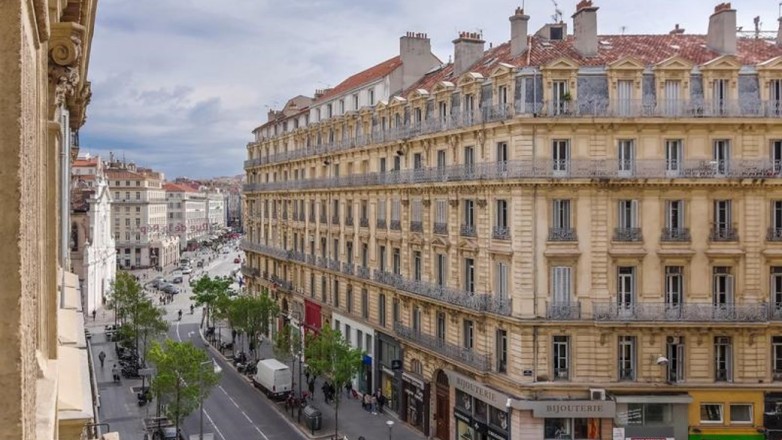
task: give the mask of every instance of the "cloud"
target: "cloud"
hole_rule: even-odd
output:
[[[426,32],[430,36],[435,54],[446,61],[453,52],[452,41],[459,31],[482,31],[487,42],[498,44],[510,39],[509,17],[522,2],[518,0],[316,0],[235,0],[228,2],[197,0],[100,0],[89,70],[94,95],[88,111],[88,121],[80,134],[83,150],[106,155],[111,151],[165,172],[170,177],[181,175],[201,177],[241,173],[251,130],[265,121],[267,107],[279,108],[291,97],[338,84],[348,76],[397,54],[399,37],[407,31]],[[593,0],[598,10],[598,27],[601,34],[665,33],[678,23],[690,33],[704,33],[715,2],[687,2],[664,0],[642,4],[625,0]],[[760,0],[746,0],[737,5],[739,25],[751,30],[753,16],[760,15],[765,29],[776,29],[776,7]],[[531,16],[530,34],[549,21],[555,9],[550,1],[528,2],[526,13]],[[558,0],[568,24],[577,0]]]

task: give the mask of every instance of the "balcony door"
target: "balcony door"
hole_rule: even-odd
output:
[[[772,312],[776,318],[782,317],[782,267],[778,266],[774,266],[770,268],[770,301],[772,305]]]
[[[727,102],[729,86],[729,80],[725,79],[714,79],[713,84],[712,93],[714,114],[719,115],[726,114],[727,110],[728,102]]]
[[[667,317],[674,319],[680,315],[681,307],[683,300],[683,266],[665,266],[665,308]]]
[[[474,166],[475,162],[474,155],[474,147],[470,146],[464,148],[464,160],[465,174],[467,178],[471,178],[474,171]]]
[[[729,267],[719,266],[713,268],[713,298],[714,312],[718,319],[729,318],[726,315],[732,314],[732,306],[734,302],[734,278]]]
[[[617,83],[617,116],[631,116],[632,107],[633,85],[634,81],[630,80],[619,80]]]
[[[713,144],[713,150],[714,172],[719,175],[727,175],[729,171],[731,150],[730,145],[730,141],[726,140],[716,140]]]
[[[682,145],[682,141],[679,139],[675,139],[671,140],[666,140],[665,145],[665,156],[666,160],[665,169],[667,175],[672,176],[677,176],[680,172],[683,158]]]
[[[618,143],[618,168],[619,176],[628,177],[634,175],[635,159],[635,146],[633,140],[620,140]]]
[[[567,81],[553,81],[552,86],[552,113],[556,115],[565,114],[568,110],[568,105],[570,98],[567,85]]]
[[[568,173],[570,162],[570,154],[569,141],[565,140],[554,140],[552,146],[553,172],[554,176],[566,176]]]
[[[778,80],[771,80],[769,84],[769,111],[770,115],[778,116],[782,114],[782,80],[776,79]]]
[[[634,313],[636,280],[636,271],[635,267],[623,266],[617,269],[618,274],[617,285],[617,305],[619,314],[622,315],[630,316]]]
[[[678,116],[681,111],[681,81],[677,80],[666,80],[664,86],[664,106],[663,111],[666,116]]]

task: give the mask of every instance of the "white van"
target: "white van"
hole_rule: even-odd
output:
[[[253,384],[262,391],[269,397],[275,399],[285,399],[291,391],[292,385],[292,374],[289,367],[285,364],[275,359],[266,359],[258,362],[256,374],[252,378]]]

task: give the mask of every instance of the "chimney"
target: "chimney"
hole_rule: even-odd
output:
[[[593,6],[591,0],[582,0],[577,4],[575,14],[572,15],[573,21],[575,42],[574,45],[576,50],[582,55],[588,57],[598,55],[597,22],[596,12],[599,8]]]
[[[524,14],[524,9],[517,7],[514,14],[509,18],[511,25],[511,40],[510,42],[511,46],[510,53],[511,57],[515,57],[521,54],[526,50],[527,46],[528,22],[530,17]]]
[[[731,8],[731,3],[721,3],[715,7],[714,13],[710,16],[707,37],[707,46],[711,49],[722,54],[735,54],[737,45],[736,30],[736,10]]]
[[[275,119],[276,113],[273,109],[269,109],[268,114],[267,113],[268,118],[267,121],[271,121]]]
[[[675,28],[669,32],[669,35],[677,35],[684,34],[685,30],[684,28],[680,28],[678,22],[676,25],[675,23]]]
[[[426,33],[410,32],[406,32],[405,36],[400,37],[400,56],[402,64],[402,90],[406,89],[418,80],[435,65],[439,64],[436,58],[431,54],[431,42]]]
[[[779,24],[778,31],[776,39],[776,42],[777,46],[782,46],[782,18],[781,16],[778,20]]]
[[[460,32],[458,38],[453,41],[455,50],[454,57],[454,64],[453,73],[457,76],[468,71],[471,66],[481,59],[484,53],[484,41],[479,33],[471,32]]]

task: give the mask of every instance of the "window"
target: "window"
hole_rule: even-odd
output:
[[[381,293],[378,297],[378,306],[379,322],[380,326],[385,327],[386,325],[386,298],[385,294]]]
[[[438,310],[437,315],[437,319],[436,338],[441,345],[445,340],[446,334],[446,313]]]
[[[554,175],[566,175],[569,169],[570,155],[569,140],[554,140],[552,144],[552,155]]]
[[[725,79],[715,79],[712,84],[713,109],[715,114],[724,114],[727,112],[729,103],[728,100],[729,80]]]
[[[772,336],[772,366],[773,380],[778,381],[782,380],[782,336]]]
[[[354,346],[360,350],[364,339],[364,334],[362,330],[356,329],[356,343]],[[351,341],[346,341],[351,345],[353,345]]]
[[[361,262],[363,267],[368,267],[368,244],[364,243],[362,243],[361,258]]]
[[[730,241],[735,240],[734,235],[734,231],[732,225],[732,200],[714,200],[714,223],[712,233],[712,240],[719,241]]]
[[[729,172],[730,150],[730,140],[715,140],[713,146],[713,157],[715,169],[713,170],[720,175],[724,175]]]
[[[496,149],[496,159],[499,172],[506,172],[509,158],[508,145],[506,142],[498,142]]]
[[[497,298],[505,301],[508,297],[509,285],[509,267],[507,262],[499,261],[495,265],[495,283],[494,287],[496,299]]]
[[[681,110],[681,81],[677,80],[666,80],[664,84],[664,96],[662,100],[664,104],[663,109],[665,115],[672,116],[676,116],[680,114]]]
[[[350,344],[352,337],[352,335],[351,326],[346,324],[344,329],[345,331],[343,336],[344,336],[345,341],[346,341]]]
[[[771,202],[771,217],[770,221],[771,225],[769,229],[767,239],[770,241],[782,241],[782,200],[776,200]]]
[[[753,409],[753,404],[730,404],[730,423],[752,423],[753,419],[752,415]]]
[[[344,99],[340,99],[339,102],[339,114],[344,114],[345,112],[345,104]]]
[[[464,278],[463,282],[465,291],[470,293],[474,293],[475,285],[475,263],[474,259],[470,258],[464,258]]]
[[[665,228],[662,236],[663,241],[685,241],[689,240],[689,231],[684,228],[684,200],[669,200],[665,202]]]
[[[401,274],[401,256],[400,249],[398,248],[393,248],[392,255],[393,260],[392,261],[393,267],[392,269],[394,274],[399,275]]]
[[[569,380],[569,336],[560,336],[553,336],[553,358],[554,380]]]
[[[502,112],[505,108],[505,106],[508,102],[508,87],[506,86],[500,86],[498,89],[498,102],[502,107]]]
[[[684,378],[685,352],[684,337],[680,336],[670,336],[666,338],[666,356],[668,360],[667,371],[667,381],[671,383],[683,382]]]
[[[415,153],[413,156],[413,169],[416,170],[421,170],[423,167],[423,157],[421,153]]]
[[[443,287],[446,285],[445,281],[447,273],[446,255],[437,253],[436,256],[436,282],[438,286]]]
[[[508,351],[507,353],[507,331],[503,329],[497,329],[496,334],[496,351],[495,349],[496,360],[495,358],[497,372],[502,373],[506,373],[507,371]]]
[[[683,266],[665,266],[665,299],[666,309],[677,308],[682,304],[683,296]]]
[[[731,271],[731,267],[723,266],[715,266],[713,269],[713,305],[717,308],[716,312],[719,312],[723,308],[722,306],[732,305],[733,303],[734,280]]]
[[[714,338],[715,373],[715,382],[728,382],[732,381],[732,353],[731,338],[719,336]]]
[[[379,247],[378,256],[378,268],[381,272],[385,272],[386,260],[386,248],[383,244]]]
[[[422,277],[422,259],[420,251],[413,251],[413,277],[415,281],[421,281]]]
[[[470,350],[473,348],[473,338],[474,324],[472,320],[465,319],[463,322],[463,347]]]
[[[363,288],[361,293],[362,299],[362,318],[367,319],[369,318],[369,301],[368,290]]]
[[[666,140],[665,145],[666,172],[675,176],[681,169],[682,162],[683,158],[682,140],[678,139],[674,139],[672,140]]]
[[[630,80],[618,80],[616,85],[617,97],[617,107],[616,109],[619,116],[630,116],[632,111],[633,103],[632,101],[634,85],[634,81]]]
[[[443,101],[444,102],[439,102],[438,107],[438,112],[440,119],[441,123],[444,123],[448,121],[448,110],[447,103]]]
[[[414,332],[419,333],[421,330],[421,309],[417,306],[413,306],[411,309],[411,316],[412,328]]]
[[[353,109],[355,110],[359,110],[359,95],[357,94],[353,94],[352,98],[353,100]]]
[[[782,140],[775,140],[771,142],[771,150],[770,150],[774,173],[778,173],[782,172]],[[776,114],[780,114],[781,109],[779,100],[776,104]],[[781,83],[782,81],[777,81]]]
[[[463,202],[463,211],[464,227],[474,227],[474,201],[470,199],[465,199]]]
[[[723,412],[723,408],[722,404],[702,403],[700,407],[700,421],[703,423],[723,423],[723,418],[722,414]]]
[[[552,286],[552,302],[557,305],[562,305],[570,303],[571,293],[571,267],[567,266],[555,266],[551,268]]]
[[[618,171],[620,176],[630,176],[634,174],[635,156],[635,149],[634,140],[618,140]]]
[[[557,199],[552,201],[552,217],[551,230],[548,238],[552,241],[569,241],[575,239],[571,226],[571,201],[566,199]]]
[[[399,322],[401,321],[400,308],[400,303],[398,299],[394,298],[392,302],[392,312],[393,316],[392,316],[394,323]]]
[[[629,266],[621,266],[617,268],[618,277],[617,284],[617,300],[620,313],[633,313],[635,294],[635,267]]]
[[[636,353],[635,348],[635,336],[619,336],[619,347],[618,349],[619,357],[618,361],[619,365],[619,380],[631,381],[635,380],[635,357]]]
[[[471,176],[473,172],[474,168],[474,146],[468,146],[464,148],[464,164],[465,172],[467,176]]]
[[[353,307],[353,294],[352,287],[349,286],[346,291],[346,305],[347,311],[348,313],[352,313]]]
[[[568,111],[568,104],[571,98],[568,89],[567,81],[552,81],[552,103],[553,105],[551,110],[554,115],[564,114]]]

